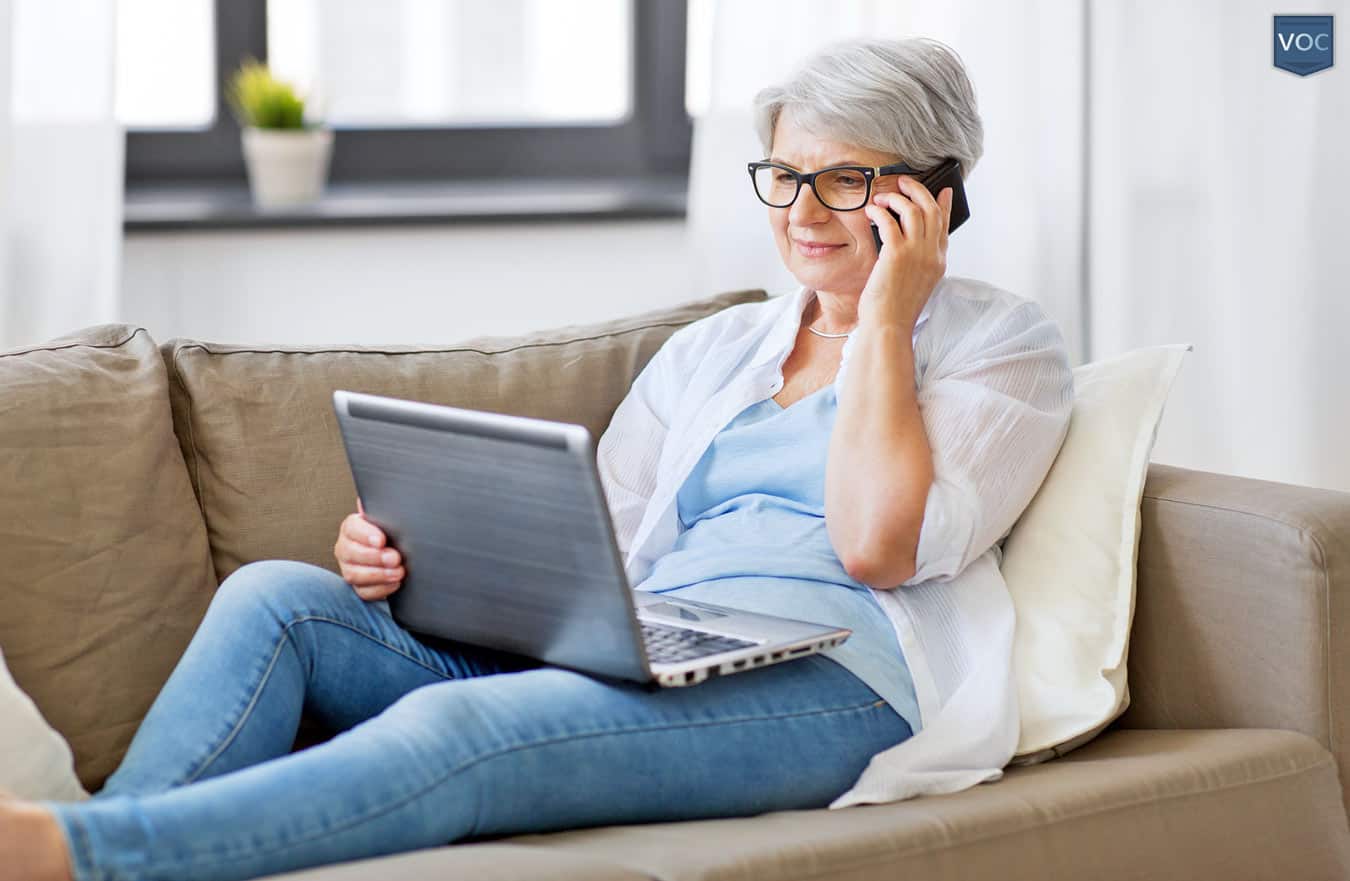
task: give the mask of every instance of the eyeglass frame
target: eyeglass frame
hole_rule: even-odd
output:
[[[832,166],[809,173],[802,173],[785,165],[767,160],[747,162],[747,169],[752,181],[752,187],[758,199],[768,207],[779,208],[787,208],[792,206],[800,195],[803,184],[809,185],[818,200],[823,206],[832,211],[856,211],[866,207],[870,199],[872,185],[875,178],[886,175],[897,175],[908,174],[918,176],[925,172],[902,163],[898,163],[876,167],[849,165]],[[820,175],[841,170],[851,170],[861,173],[867,182],[867,189],[861,204],[853,208],[835,208],[820,197],[814,186],[815,179]],[[765,167],[775,168],[785,171],[794,176],[797,184],[793,198],[785,205],[774,205],[763,198],[754,182],[757,169]]]

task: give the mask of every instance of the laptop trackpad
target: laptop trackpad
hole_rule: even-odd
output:
[[[726,614],[702,608],[696,608],[676,604],[672,602],[661,602],[641,607],[641,611],[645,614],[652,613],[679,619],[693,621],[703,621],[726,617]]]

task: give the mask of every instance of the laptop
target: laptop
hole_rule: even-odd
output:
[[[391,616],[408,631],[498,649],[590,674],[668,687],[694,685],[708,679],[799,658],[845,642],[853,631],[633,589],[626,575],[597,469],[592,436],[585,426],[336,390],[333,401],[351,471],[366,517],[382,529],[403,558],[405,576],[400,589],[388,597]]]

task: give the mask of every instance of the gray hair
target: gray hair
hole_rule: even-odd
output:
[[[807,59],[786,83],[762,89],[754,98],[754,124],[767,156],[771,153],[773,133],[783,108],[792,107],[794,119],[813,134],[895,155],[916,168],[927,169],[948,156],[960,160],[964,180],[982,155],[983,128],[976,106],[974,91],[958,55],[948,46],[932,38],[916,37],[902,40],[855,39],[836,43]]]

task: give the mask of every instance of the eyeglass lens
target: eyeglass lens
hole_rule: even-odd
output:
[[[848,169],[838,169],[819,174],[814,181],[815,194],[826,207],[836,210],[854,210],[865,205],[868,192],[867,178],[859,171]],[[754,177],[755,188],[761,200],[774,207],[788,207],[798,195],[798,178],[792,173],[784,169],[770,166],[763,166],[756,169]]]

